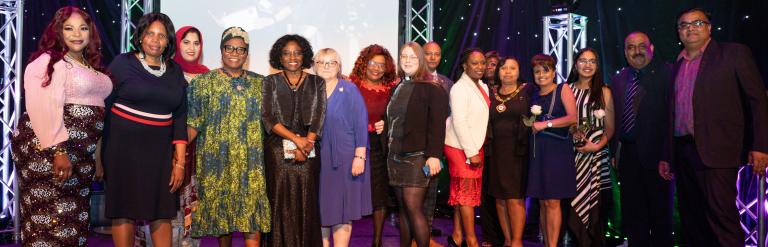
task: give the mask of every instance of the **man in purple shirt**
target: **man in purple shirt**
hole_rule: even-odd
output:
[[[679,37],[684,46],[675,63],[674,82],[671,88],[674,106],[670,107],[673,113],[669,131],[674,137],[670,148],[673,152],[674,175],[676,180],[683,234],[689,246],[742,246],[744,238],[735,201],[737,195],[736,182],[739,165],[746,163],[752,165],[754,173],[763,177],[768,157],[768,102],[764,85],[749,48],[741,44],[721,43],[711,39],[711,20],[703,9],[693,8],[682,12],[678,17],[677,25]],[[659,174],[668,179],[672,178],[670,164],[659,164]]]

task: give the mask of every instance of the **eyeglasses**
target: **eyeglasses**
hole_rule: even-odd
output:
[[[593,59],[580,59],[576,62],[580,65],[584,65],[588,64],[595,65],[597,64],[597,60]]]
[[[368,67],[378,69],[383,69],[387,66],[383,63],[378,63],[372,60],[368,62]]]
[[[319,67],[335,67],[339,65],[338,61],[316,61],[315,64]]]
[[[303,55],[303,54],[301,50],[295,50],[293,51],[282,51],[281,54],[284,57],[290,57],[292,55],[296,57],[302,57]]]
[[[247,48],[245,47],[237,47],[229,45],[224,45],[223,47],[225,52],[227,53],[231,53],[235,52],[236,54],[241,55],[245,54],[247,52]]]
[[[688,22],[682,22],[678,23],[678,29],[685,30],[683,29],[688,29],[689,27],[700,28],[705,25],[709,25],[711,23],[703,20],[694,20],[696,21]]]
[[[401,55],[400,58],[402,60],[414,60],[418,59],[418,57],[414,55],[409,56],[405,55]]]

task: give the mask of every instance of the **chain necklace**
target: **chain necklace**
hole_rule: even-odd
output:
[[[146,71],[157,77],[161,77],[166,71],[166,66],[164,62],[162,62],[162,55],[160,59],[161,61],[159,70],[155,70],[151,68],[148,64],[145,59],[145,55],[142,51],[139,54],[140,59],[139,59],[142,65]]]
[[[74,62],[78,65],[92,71],[96,71],[93,67],[87,64],[87,60],[84,59],[84,57],[82,63],[81,61],[76,59],[69,54],[68,53],[64,55],[67,61]]]
[[[293,91],[297,91],[298,88],[304,76],[304,74],[302,71],[299,78],[296,82],[296,83],[291,82],[286,72],[284,71],[283,70],[283,75],[284,75],[289,85],[289,88]]]
[[[518,88],[505,98],[501,98],[500,95],[501,87],[497,88],[495,96],[496,100],[502,102],[498,105],[496,107],[497,112],[501,113],[505,111],[507,108],[505,104],[508,101],[515,97],[520,91],[523,88],[528,84],[524,83],[523,84],[518,87]]]

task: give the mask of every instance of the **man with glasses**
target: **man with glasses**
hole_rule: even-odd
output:
[[[745,162],[752,165],[753,173],[764,176],[768,155],[768,103],[763,82],[749,48],[741,44],[721,43],[711,39],[711,27],[709,15],[703,9],[695,8],[681,12],[677,19],[678,34],[684,48],[677,57],[673,72],[673,104],[669,132],[674,135],[671,150],[675,156],[673,162],[677,186],[683,232],[689,246],[742,246],[744,238],[735,201],[737,195],[736,180],[739,166]],[[660,165],[660,174],[671,174],[667,165]]]
[[[672,78],[670,65],[653,59],[654,47],[646,33],[635,31],[625,37],[625,57],[629,65],[611,78],[612,84],[611,89],[614,101],[617,123],[611,146],[618,170],[620,183],[623,225],[624,231],[628,236],[629,246],[649,246],[672,247],[672,192],[671,173],[659,174],[658,167],[663,160],[663,166],[669,166],[669,153],[663,147],[664,140],[668,139],[667,132],[661,130],[669,120],[669,100],[670,82]],[[670,171],[666,168],[661,170]]]

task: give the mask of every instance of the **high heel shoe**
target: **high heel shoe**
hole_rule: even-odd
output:
[[[448,236],[447,239],[447,246],[450,247],[468,247],[466,240],[463,240],[460,245],[456,243],[452,236]]]

